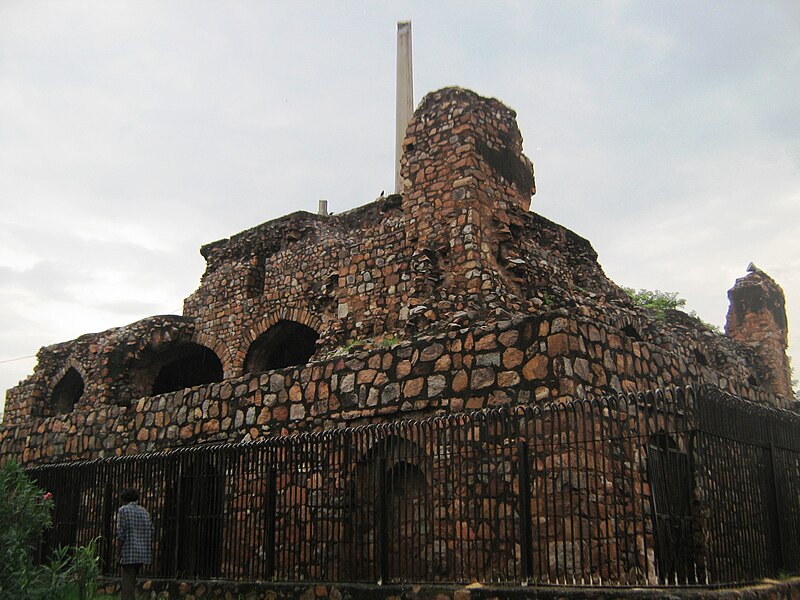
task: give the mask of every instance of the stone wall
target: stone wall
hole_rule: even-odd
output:
[[[574,317],[562,309],[475,327],[460,328],[377,349],[346,354],[306,365],[241,377],[151,397],[142,397],[128,407],[103,403],[79,406],[69,413],[9,424],[0,429],[0,456],[17,458],[27,464],[141,453],[187,444],[249,440],[299,431],[311,431],[402,417],[419,417],[514,404],[568,400],[575,397],[598,396],[613,390],[637,391],[655,387],[707,383],[752,401],[774,403],[774,397],[739,378],[721,376],[715,369],[699,364],[692,350],[676,347],[665,350],[656,344],[636,340],[617,329],[591,319]]]
[[[403,194],[381,198],[363,207],[333,216],[294,213],[202,247],[208,265],[198,290],[185,300],[184,316],[159,316],[41,349],[35,373],[8,392],[4,422],[0,430],[5,455],[41,460],[145,451],[174,444],[255,437],[303,428],[337,427],[350,422],[519,402],[523,403],[687,383],[713,383],[739,396],[790,407],[782,293],[772,281],[767,304],[741,301],[744,283],[733,290],[728,336],[721,335],[696,320],[675,310],[664,321],[633,305],[625,293],[605,276],[589,241],[528,210],[535,189],[532,164],[524,155],[514,112],[498,102],[455,87],[428,94],[410,122],[402,160]],[[248,353],[287,322],[310,336],[311,350],[290,369],[249,375]],[[291,334],[281,344],[292,345]]]

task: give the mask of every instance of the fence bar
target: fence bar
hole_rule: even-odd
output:
[[[109,572],[113,563],[114,553],[112,531],[114,513],[113,506],[113,488],[110,481],[107,481],[103,487],[103,495],[102,518],[103,525],[102,529],[101,552],[101,562],[100,564],[101,572],[105,573]]]
[[[389,582],[389,564],[388,559],[389,555],[388,540],[389,535],[388,528],[388,516],[386,504],[386,485],[387,481],[386,472],[386,458],[381,455],[376,462],[375,476],[374,480],[376,497],[377,527],[378,531],[377,540],[377,546],[379,553],[379,560],[378,583]]]
[[[529,583],[533,575],[532,535],[531,510],[530,468],[528,454],[528,445],[527,441],[520,441],[518,445],[519,485],[519,501],[520,521],[521,565],[522,569],[521,578],[523,582]]]
[[[770,441],[768,448],[766,450],[766,472],[765,477],[768,484],[765,490],[766,500],[766,507],[769,523],[769,530],[772,543],[771,546],[773,565],[773,570],[779,572],[784,571],[783,545],[781,537],[781,525],[779,520],[778,493],[775,463],[775,452],[773,443]]]
[[[265,561],[264,574],[268,580],[272,579],[275,575],[275,522],[276,498],[275,469],[267,467],[266,476],[266,496],[264,499],[264,545]]]

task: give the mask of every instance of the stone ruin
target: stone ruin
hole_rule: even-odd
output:
[[[787,348],[787,327],[783,291],[769,276],[754,267],[729,290],[730,308],[724,336],[683,312],[669,310],[663,320],[634,305],[625,292],[605,275],[589,241],[529,210],[535,186],[532,162],[524,156],[515,113],[498,101],[455,87],[427,94],[409,124],[401,163],[404,191],[334,216],[296,212],[200,248],[208,264],[198,289],[184,301],[183,316],[161,315],[40,349],[34,373],[8,392],[0,439],[0,459],[14,458],[27,465],[149,452],[184,445],[247,441],[270,436],[517,404],[524,405],[670,386],[710,384],[742,398],[783,408],[793,406]]]

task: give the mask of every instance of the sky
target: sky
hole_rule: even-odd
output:
[[[485,1],[214,2],[204,1],[0,1],[0,390],[11,387],[32,372],[39,347],[159,314],[180,313],[182,300],[196,289],[205,266],[198,247],[296,210],[315,212],[320,198],[336,213],[365,204],[393,186],[396,21],[412,19],[415,105],[428,92],[455,84],[499,99],[517,111],[526,154],[534,162],[537,186],[531,209],[591,240],[606,273],[620,285],[678,292],[703,320],[723,327],[728,304],[726,293],[751,261],[774,277],[786,292],[791,354],[800,354],[800,3],[793,1]]]

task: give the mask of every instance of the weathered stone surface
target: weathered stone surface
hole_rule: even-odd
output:
[[[424,379],[420,377],[409,380],[403,385],[403,397],[408,398],[412,398],[418,396],[421,392],[423,388],[424,384]]]
[[[497,380],[498,386],[503,387],[512,387],[517,386],[520,382],[520,378],[519,374],[513,371],[505,371],[498,374]]]
[[[488,368],[478,368],[473,371],[471,376],[470,383],[472,389],[482,389],[493,385],[495,378],[495,374],[493,370]]]
[[[548,358],[542,355],[538,355],[528,361],[525,365],[522,370],[523,377],[527,380],[530,381],[538,379],[543,379],[548,373]]]
[[[737,280],[728,293],[730,304],[725,327],[726,334],[735,340],[753,348],[758,362],[754,379],[766,389],[787,399],[792,398],[791,369],[786,352],[788,341],[788,329],[783,291],[771,277],[751,264],[749,274]],[[707,366],[708,358],[696,348],[695,357]]]
[[[442,375],[435,375],[428,378],[428,384],[427,395],[432,398],[440,395],[446,387],[447,383],[446,377]]]

